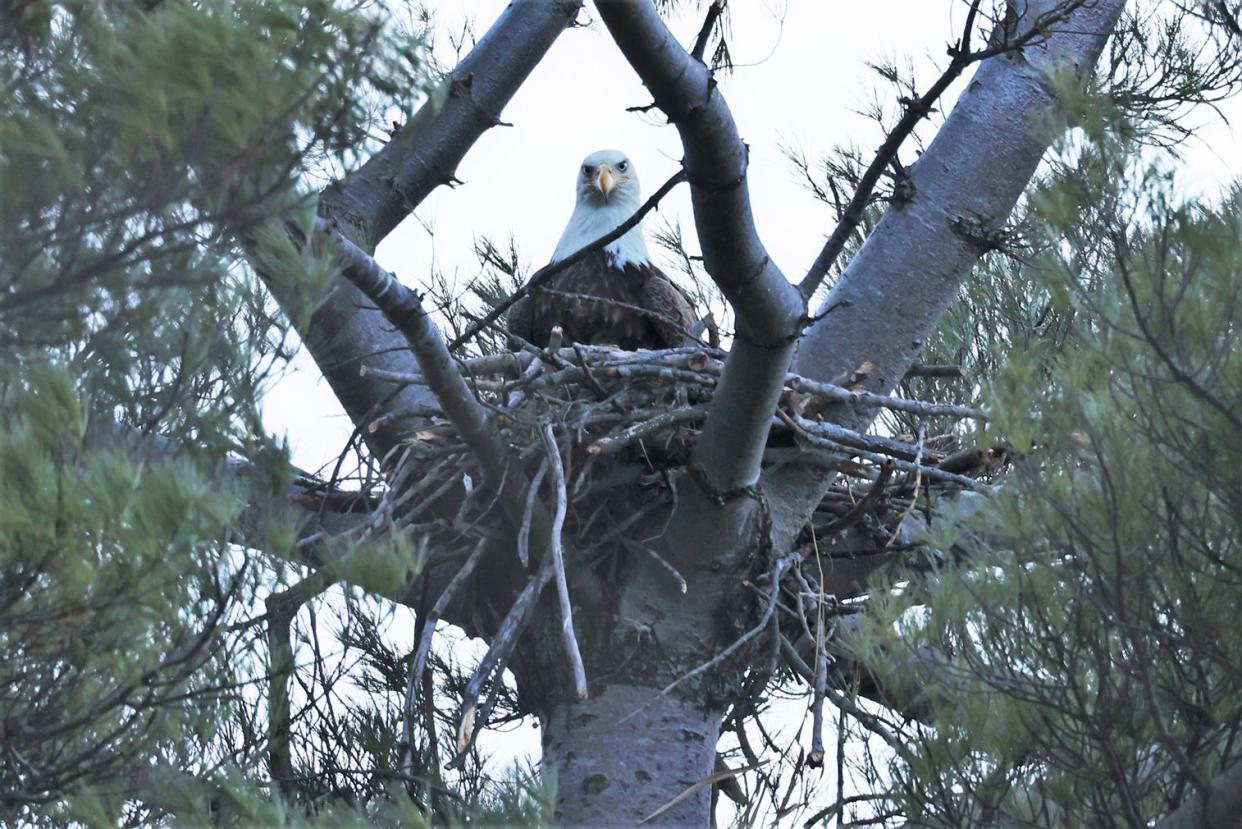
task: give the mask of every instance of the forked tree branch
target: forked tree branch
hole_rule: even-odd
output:
[[[706,269],[733,307],[737,317],[736,336],[702,434],[695,448],[691,464],[707,485],[720,494],[741,491],[757,481],[762,452],[794,345],[805,318],[805,303],[772,260],[758,236],[751,211],[747,182],[748,154],[729,109],[707,68],[686,51],[663,23],[651,1],[635,2],[597,2],[598,12],[620,49],[680,134],[685,154],[683,165],[690,184],[696,226]]]
[[[467,385],[456,362],[448,351],[440,332],[424,309],[417,293],[400,283],[395,276],[378,265],[373,258],[338,232],[338,228],[321,218],[316,225],[316,234],[325,239],[343,263],[343,273],[384,315],[402,337],[417,360],[426,385],[435,395],[439,405],[477,459],[484,473],[494,485],[499,485],[509,471],[510,453],[499,431]]]
[[[337,221],[349,238],[368,253],[436,187],[454,181],[453,173],[462,158],[483,132],[499,123],[500,112],[562,31],[571,23],[581,5],[581,0],[517,0],[500,16],[490,30],[391,141],[357,171],[329,187],[321,196],[319,215]],[[380,427],[362,433],[374,456],[382,457],[421,423],[413,413],[434,403],[434,397],[427,388],[415,384],[397,390],[359,374],[361,364],[406,373],[416,370],[403,338],[351,283],[338,277],[332,281],[329,294],[305,324],[294,318],[304,343],[356,427],[370,420]],[[276,296],[286,310],[298,308],[302,298],[282,292]]]
[[[316,226],[316,233],[326,240],[344,264],[343,273],[378,308],[401,335],[416,358],[427,389],[434,394],[439,406],[477,460],[489,483],[497,488],[501,504],[517,529],[526,516],[527,495],[530,485],[517,457],[504,440],[498,428],[465,381],[458,364],[449,352],[440,331],[423,307],[419,296],[378,265],[375,260],[343,236],[327,220],[319,219]],[[532,516],[535,537],[541,540],[548,537],[549,517],[540,504],[536,502]]]
[[[718,20],[724,12],[727,0],[712,0],[690,52],[691,56],[696,60],[704,63],[706,49]]]
[[[802,376],[825,382],[869,363],[862,385],[869,392],[886,396],[911,367],[964,279],[985,251],[981,239],[1001,228],[1029,182],[1051,140],[1045,125],[1059,104],[1050,73],[1068,64],[1082,80],[1091,72],[1124,7],[1125,0],[1050,1],[1023,3],[1006,35],[992,39],[994,44],[1015,32],[1031,30],[1031,22],[1061,9],[1069,14],[1022,50],[999,54],[982,61],[948,119],[922,157],[908,169],[910,200],[891,206],[821,307],[838,309],[812,325],[801,341],[793,370]],[[773,543],[780,549],[788,548],[826,491],[835,473],[809,463],[791,463],[764,476],[763,489],[772,508]],[[940,667],[933,655],[918,651],[919,668],[902,687],[878,689],[889,705],[910,711],[923,705],[920,671],[937,672]],[[876,412],[842,404],[826,413],[839,425],[863,432]],[[838,627],[838,640],[857,632]],[[867,676],[866,666],[854,662],[854,672]]]

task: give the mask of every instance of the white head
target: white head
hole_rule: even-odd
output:
[[[587,156],[577,170],[576,204],[567,226],[553,254],[551,261],[559,261],[613,230],[636,212],[641,205],[639,182],[633,164],[622,152],[615,150],[601,150]],[[650,264],[650,258],[644,241],[640,224],[604,248],[615,264]]]

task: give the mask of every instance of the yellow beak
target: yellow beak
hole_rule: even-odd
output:
[[[617,184],[617,180],[610,165],[606,164],[602,164],[599,169],[598,176],[595,183],[596,188],[600,191],[606,200]]]

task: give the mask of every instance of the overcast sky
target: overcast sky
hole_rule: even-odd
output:
[[[770,253],[789,278],[799,280],[832,229],[832,213],[808,194],[780,147],[794,145],[814,160],[839,144],[860,145],[868,159],[883,138],[875,123],[858,113],[880,99],[889,112],[895,111],[895,96],[866,64],[893,59],[913,65],[920,88],[927,88],[945,62],[945,46],[957,36],[966,8],[959,0],[732,0],[730,41],[736,69],[719,83],[751,152],[749,184],[758,229]],[[647,195],[677,170],[681,152],[676,131],[656,116],[628,113],[625,108],[648,103],[651,99],[598,22],[562,34],[503,114],[512,127],[491,129],[469,152],[457,173],[464,186],[439,189],[378,248],[377,259],[407,284],[418,288],[434,268],[465,283],[477,273],[474,240],[486,236],[503,243],[512,235],[527,266],[545,264],[571,213],[577,168],[584,155],[601,148],[623,149],[633,160]],[[337,456],[351,428],[334,396],[304,354],[272,390],[265,404],[267,425],[274,433],[287,435],[296,465],[313,471]],[[1238,173],[1242,138],[1206,110],[1191,116],[1198,133],[1186,149],[1182,183],[1189,192],[1210,194]],[[451,65],[448,33],[460,34],[469,20],[480,37],[506,4],[503,0],[428,1],[440,7],[438,55]],[[661,205],[660,217],[682,224],[693,240],[688,191],[684,185]],[[690,43],[701,22],[693,4],[685,3],[687,13],[672,22],[683,43]],[[533,733],[528,738],[504,742],[504,753],[538,750]],[[1242,107],[1235,99],[1225,113],[1242,118]]]

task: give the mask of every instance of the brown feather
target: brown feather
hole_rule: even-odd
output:
[[[552,328],[558,324],[563,328],[567,342],[586,344],[611,344],[627,350],[668,348],[682,345],[698,320],[686,297],[658,268],[648,264],[616,267],[608,253],[597,251],[555,275],[546,286],[534,289],[530,297],[515,304],[508,318],[508,331],[541,347],[546,345]]]

